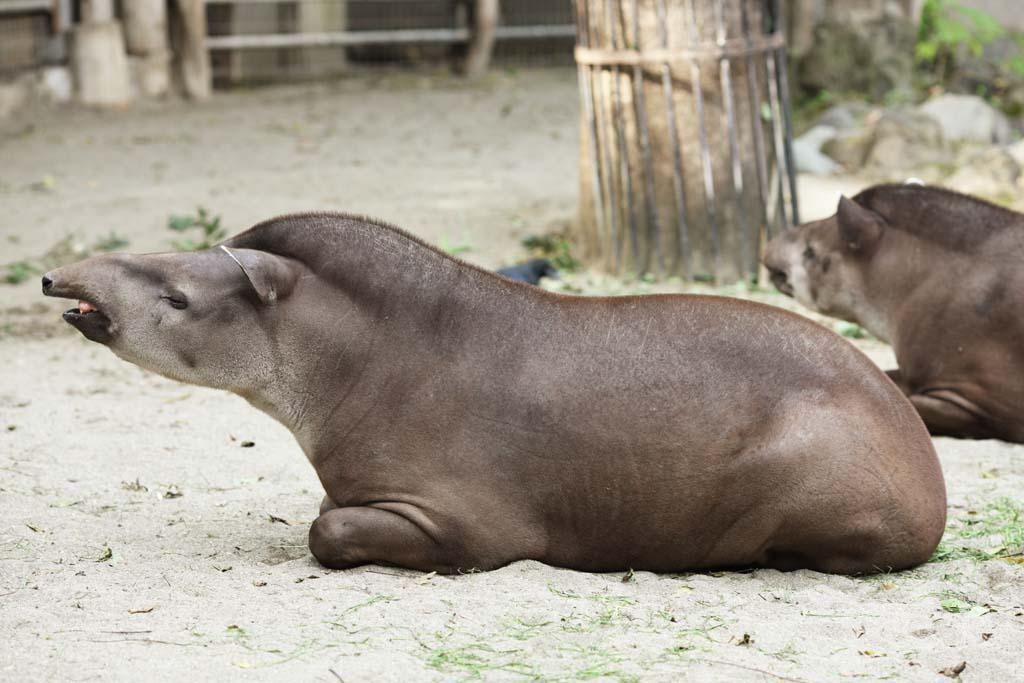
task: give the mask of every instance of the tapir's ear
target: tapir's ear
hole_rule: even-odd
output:
[[[249,249],[229,248],[222,245],[220,247],[241,269],[262,302],[268,304],[287,297],[291,293],[298,276],[298,269],[292,260],[263,251]]]
[[[863,252],[870,251],[881,237],[885,227],[884,219],[880,215],[850,199],[844,196],[839,201],[837,219],[841,242],[846,248],[854,252]]]

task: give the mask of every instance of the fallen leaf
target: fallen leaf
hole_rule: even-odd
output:
[[[433,571],[419,578],[416,582],[419,585],[423,585],[427,583],[437,575],[437,571]]]
[[[628,583],[634,581],[634,571],[631,567],[623,576],[621,580],[624,583]]]
[[[179,498],[184,495],[182,491],[175,485],[170,485],[167,489],[161,496],[165,499],[170,499]]]
[[[231,566],[225,566],[213,565],[214,569],[222,573],[227,572],[232,570],[234,568]]]
[[[240,447],[245,448],[251,448],[255,446],[255,442],[253,441],[247,440],[240,443]]]
[[[983,633],[982,632],[981,637],[983,641],[988,641],[993,635],[993,633]]]
[[[267,585],[267,581],[255,580],[252,582],[255,587],[262,587]]]
[[[139,609],[129,609],[128,612],[130,614],[144,614],[153,612],[156,606],[151,606],[151,607]]]
[[[34,532],[39,533],[46,533],[45,529],[42,528],[31,524],[26,523],[27,527]]]
[[[112,559],[113,555],[112,549],[110,547],[106,547],[102,555],[95,562],[104,562],[108,561]]]
[[[961,673],[966,669],[966,661],[963,661],[953,666],[945,668],[939,671],[939,673],[951,678],[958,678]]]
[[[754,641],[748,633],[744,633],[742,637],[737,639],[733,636],[733,640],[737,641],[734,643],[738,646],[746,646],[752,644]]]
[[[291,523],[285,519],[268,513],[268,518],[271,523],[281,523],[285,525],[291,526]]]
[[[149,488],[141,484],[138,476],[134,482],[122,481],[121,485],[122,489],[130,491],[139,492],[147,492]]]

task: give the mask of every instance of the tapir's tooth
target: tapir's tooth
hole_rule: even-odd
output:
[[[96,311],[95,307],[90,303],[86,301],[79,301],[78,307],[81,314],[85,314],[91,311]]]

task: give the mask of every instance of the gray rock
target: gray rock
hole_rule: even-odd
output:
[[[982,149],[977,148],[966,150],[958,161],[959,169],[943,183],[951,188],[961,192],[992,198],[1014,193],[1023,169],[1007,149],[999,147],[991,147]]]
[[[910,109],[895,109],[884,112],[873,127],[873,139],[865,160],[865,164],[879,169],[900,171],[912,169],[925,165],[949,161],[952,156],[945,142],[943,131],[939,123],[927,115]]]
[[[1009,121],[1004,115],[979,97],[971,95],[960,95],[947,93],[931,99],[920,106],[919,110],[938,121],[947,140],[1005,144],[1011,140],[1012,131]]]
[[[910,90],[914,63],[914,47],[916,40],[916,26],[912,21],[881,17],[865,21],[846,21],[828,20],[817,25],[814,31],[814,41],[809,51],[800,60],[796,69],[799,88],[813,92],[826,90],[837,93],[858,92],[878,99],[893,90]]]
[[[1024,139],[1011,145],[1007,149],[1007,151],[1014,160],[1024,168]]]
[[[838,132],[834,127],[818,125],[793,142],[793,151],[798,172],[820,175],[827,175],[840,170],[838,164],[821,152],[823,145],[834,138]]]
[[[844,102],[832,106],[818,118],[816,125],[821,126],[828,126],[835,129],[839,134],[859,129],[863,126],[863,120],[870,110],[866,104],[858,102]]]
[[[71,101],[73,94],[73,82],[70,70],[63,66],[44,67],[40,72],[37,87],[40,96],[45,100],[56,103],[65,103]]]

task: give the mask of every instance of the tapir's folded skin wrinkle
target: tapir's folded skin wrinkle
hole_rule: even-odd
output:
[[[327,493],[308,537],[311,551],[324,566],[343,568],[373,561],[440,573],[487,569],[525,558],[590,571],[636,570],[674,571],[753,566],[849,573],[888,571],[914,566],[929,558],[945,527],[945,490],[932,442],[909,401],[871,362],[841,338],[804,318],[764,305],[710,296],[570,297],[512,281],[456,260],[387,224],[341,214],[302,214],[269,220],[208,250],[189,253],[99,256],[46,274],[44,293],[83,302],[64,316],[88,337],[106,345],[121,358],[177,380],[234,391],[290,428],[313,465]]]
[[[1024,444],[1024,292],[1024,215],[963,194],[917,184],[875,186],[852,199],[841,198],[835,215],[826,220],[809,223],[775,237],[766,248],[764,262],[779,290],[817,311],[863,325],[869,332],[893,344],[899,368],[887,373],[912,402],[932,434],[968,438],[996,438]]]

